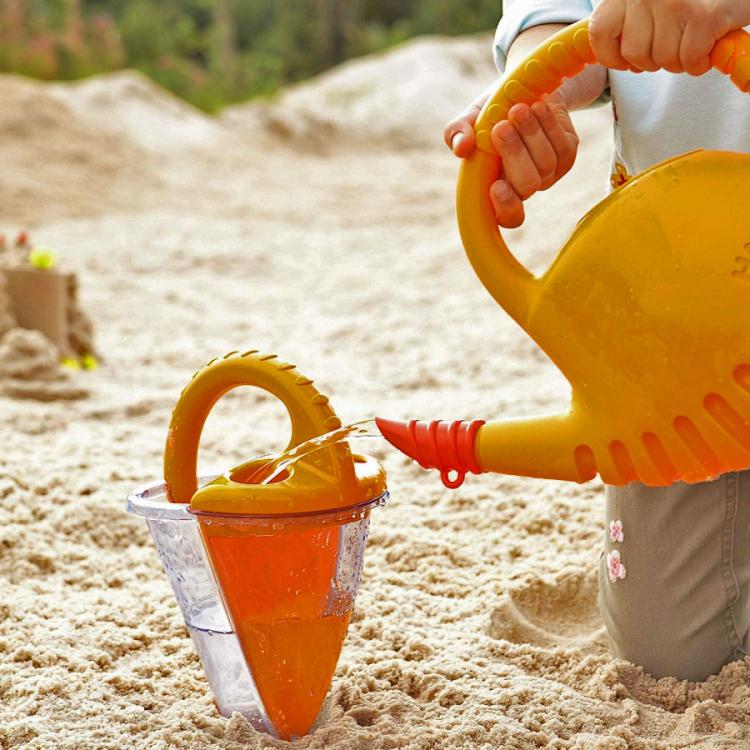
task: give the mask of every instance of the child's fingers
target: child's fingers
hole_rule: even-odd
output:
[[[523,222],[525,217],[523,202],[537,192],[550,186],[569,170],[575,160],[578,144],[578,138],[566,107],[561,97],[550,96],[530,107],[526,105],[515,105],[508,114],[511,119],[501,121],[492,129],[493,144],[502,158],[502,178],[492,185],[490,196],[499,226],[509,228],[519,227]]]
[[[498,180],[491,186],[490,195],[491,200],[496,216],[497,221],[500,226],[507,228],[514,228],[520,226],[523,222],[525,217],[522,199],[518,195],[505,180]]]
[[[448,123],[444,128],[443,137],[445,144],[452,150],[454,140],[459,133],[465,135],[470,127],[464,116],[459,116]]]
[[[467,158],[473,152],[475,144],[475,133],[472,126],[462,127],[460,131],[455,132],[451,139],[451,150],[458,158]]]
[[[543,102],[535,102],[532,108],[544,132],[556,155],[556,166],[553,181],[557,180],[569,171],[573,164],[577,155],[578,137],[563,104],[558,105],[559,109],[553,110],[553,105]]]
[[[551,110],[565,131],[570,134],[577,135],[568,109],[559,93],[553,94],[548,94],[543,96],[542,100]]]
[[[474,149],[475,135],[473,126],[481,109],[476,105],[472,105],[458,117],[448,123],[445,128],[443,135],[445,144],[451,149],[456,156],[463,158],[468,157]]]
[[[525,201],[541,188],[541,179],[538,169],[521,137],[512,123],[506,119],[494,126],[491,134],[493,143],[503,160],[503,169],[506,180],[520,198]]]
[[[620,46],[620,54],[626,61],[640,70],[653,72],[658,70],[658,66],[651,57],[652,43],[654,35],[654,20],[651,11],[640,3],[628,3],[624,21]]]
[[[660,68],[675,73],[684,72],[680,60],[681,28],[672,15],[668,7],[660,4],[654,7],[654,19],[655,23],[651,54],[653,61]]]
[[[454,154],[461,158],[466,158],[471,154],[474,148],[475,140],[475,135],[473,127],[466,119],[453,121],[446,126],[444,133],[444,141]]]
[[[598,62],[605,67],[623,70],[628,69],[629,65],[622,55],[620,48],[620,39],[622,35],[625,18],[625,4],[620,0],[603,0],[593,12],[589,30],[592,46]]]
[[[509,110],[509,118],[519,134],[531,158],[535,165],[541,181],[541,189],[548,187],[553,183],[557,165],[557,158],[554,148],[550,143],[532,108],[525,104],[516,104]]]
[[[700,76],[707,72],[712,67],[709,55],[714,45],[714,39],[706,25],[702,23],[689,23],[683,32],[679,47],[679,57],[681,66],[689,75]]]

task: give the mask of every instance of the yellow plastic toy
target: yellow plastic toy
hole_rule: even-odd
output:
[[[276,478],[262,473],[269,458],[251,461],[199,489],[196,474],[198,445],[204,422],[215,402],[231,388],[247,385],[264,389],[283,401],[291,418],[292,432],[289,448],[342,427],[326,398],[293,365],[253,350],[242,354],[234,352],[212,362],[196,374],[183,392],[172,416],[163,462],[167,496],[171,502],[190,504],[190,512],[197,518],[203,544],[262,708],[265,723],[279,737],[287,740],[307,734],[316,719],[328,691],[351,617],[358,587],[371,508],[384,504],[387,495],[383,468],[372,458],[351,454],[347,442],[334,442],[301,457]],[[189,550],[174,563],[186,567],[194,551]],[[212,672],[220,662],[209,658],[207,672]]]
[[[190,503],[191,510],[221,513],[283,514],[319,511],[367,500],[383,492],[385,488],[385,474],[379,463],[369,457],[351,454],[348,443],[340,442],[316,451],[290,468],[287,476],[270,484],[248,481],[269,458],[254,460],[233,469],[230,473],[199,489],[197,483],[197,459],[200,437],[206,418],[216,402],[231,389],[241,386],[252,386],[266,390],[283,402],[291,418],[291,436],[287,451],[303,442],[341,428],[341,422],[329,404],[329,399],[315,388],[312,380],[299,373],[292,364],[278,360],[276,355],[251,350],[245,353],[231,352],[221,359],[213,360],[197,373],[182,393],[172,415],[164,456],[164,475],[171,502]]]
[[[747,202],[750,191],[750,154],[696,151],[664,162],[635,177],[604,199],[583,218],[549,269],[537,279],[514,258],[499,233],[488,192],[499,172],[499,159],[490,142],[490,130],[518,102],[531,103],[594,61],[586,20],[567,28],[543,43],[502,83],[476,120],[477,150],[461,167],[457,197],[458,220],[464,246],[475,271],[492,296],[551,358],[572,385],[572,401],[569,413],[505,422],[377,422],[387,439],[426,468],[438,468],[447,486],[459,486],[466,472],[484,471],[583,482],[600,475],[606,484],[620,485],[637,480],[653,486],[703,481],[727,471],[750,468],[750,215]],[[718,43],[712,53],[712,63],[746,93],[750,88],[750,34],[735,30]]]

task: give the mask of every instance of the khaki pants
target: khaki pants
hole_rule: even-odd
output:
[[[725,664],[750,653],[750,471],[727,474],[714,481],[695,485],[679,483],[667,488],[648,488],[637,483],[622,487],[607,488],[607,525],[605,547],[601,557],[599,601],[613,654],[643,667],[655,677],[668,676],[698,681],[718,672]],[[618,520],[622,527],[622,542],[619,538]]]

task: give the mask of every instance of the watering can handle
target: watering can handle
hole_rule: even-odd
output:
[[[332,409],[327,398],[316,389],[312,380],[299,373],[293,365],[282,361],[272,354],[263,354],[254,349],[243,353],[233,352],[211,361],[194,375],[192,380],[184,390],[173,412],[164,453],[164,475],[169,501],[188,504],[198,488],[197,475],[197,460],[200,437],[206,418],[217,401],[231,389],[241,386],[253,386],[267,391],[282,401],[290,415],[292,431],[288,448],[342,426],[341,422]]]
[[[484,106],[475,123],[477,149],[462,164],[457,185],[457,214],[461,237],[469,259],[477,274],[494,299],[526,330],[527,315],[536,293],[536,279],[511,253],[500,234],[489,194],[491,186],[499,174],[500,158],[492,144],[490,135],[493,125],[507,118],[510,108],[517,103],[531,103],[558,89],[564,79],[576,75],[587,65],[596,62],[589,38],[589,19],[585,19],[564,29],[543,42],[509,75],[503,78],[497,90]],[[711,62],[715,68],[730,76],[737,87],[744,91],[750,90],[750,35],[741,29],[729,33],[716,44],[711,54]]]

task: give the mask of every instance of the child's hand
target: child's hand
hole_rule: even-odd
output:
[[[606,67],[623,70],[634,68],[641,71],[655,71],[662,68],[675,73],[686,72],[693,75],[701,75],[711,69],[709,55],[715,43],[731,30],[738,29],[750,23],[750,0],[602,0],[593,12],[590,30],[592,45],[598,61]]]
[[[508,119],[497,123],[492,130],[492,142],[502,158],[502,172],[499,180],[492,185],[490,195],[499,225],[508,228],[519,227],[524,221],[523,202],[537,192],[548,188],[569,171],[575,160],[579,141],[562,95],[557,92],[530,106],[523,104],[514,105],[510,110]],[[444,140],[456,155],[462,158],[470,156],[475,146],[473,126],[481,106],[477,102],[445,127]]]
[[[443,134],[446,145],[460,158],[467,158],[473,152],[475,144],[475,136],[474,125],[481,110],[489,97],[485,94],[480,97],[470,104],[465,111],[446,125]]]

